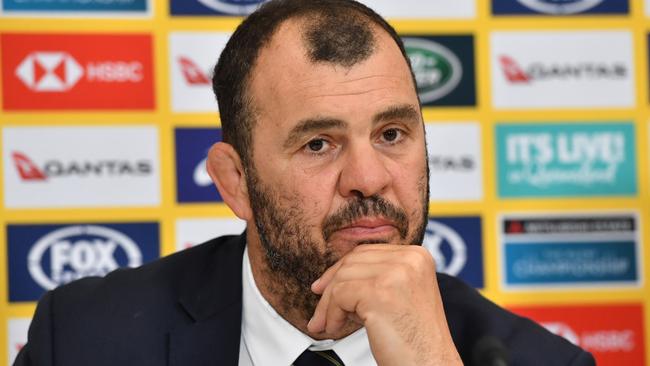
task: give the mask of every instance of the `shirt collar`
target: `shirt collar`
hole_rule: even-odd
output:
[[[246,247],[243,258],[242,274],[243,294],[242,334],[250,355],[253,365],[290,365],[308,347],[312,350],[322,350],[333,349],[341,359],[345,365],[377,366],[371,352],[365,328],[360,329],[352,334],[340,340],[324,340],[318,341],[313,339],[296,328],[279,315],[261,294],[255,283]]]

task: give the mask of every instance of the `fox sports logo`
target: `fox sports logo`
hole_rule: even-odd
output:
[[[542,13],[553,14],[574,14],[589,10],[603,2],[603,0],[517,0],[523,5],[531,9]]]
[[[269,0],[197,0],[202,4],[214,10],[218,11],[222,13],[236,15],[246,15],[251,13],[257,9],[261,4]]]
[[[34,281],[44,289],[49,290],[66,283],[88,276],[102,276],[122,266],[135,267],[142,265],[142,254],[137,244],[125,234],[111,228],[95,225],[76,225],[62,228],[49,233],[37,241],[28,254],[28,270]]]

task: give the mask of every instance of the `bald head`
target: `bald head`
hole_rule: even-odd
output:
[[[357,14],[348,15],[330,11],[322,13],[309,15],[302,20],[304,46],[308,52],[309,59],[314,63],[330,63],[350,67],[366,59],[373,53],[376,42],[372,29],[373,25],[370,20]]]

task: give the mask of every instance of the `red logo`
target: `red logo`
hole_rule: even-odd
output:
[[[530,82],[530,78],[516,62],[515,60],[508,56],[503,56],[503,55],[499,57],[499,62],[501,63],[502,69],[506,77],[510,82],[517,83],[526,83]]]
[[[560,306],[511,308],[514,312],[532,319],[538,322],[552,332],[559,335],[591,352],[600,366],[617,365],[645,365],[643,322],[643,310],[641,305],[593,305],[591,306]]]
[[[36,166],[25,154],[18,152],[12,152],[12,158],[17,170],[22,180],[33,181],[43,181],[47,179],[46,175],[45,175],[41,169]]]
[[[150,35],[62,34],[1,34],[0,39],[2,54],[3,102],[5,110],[22,110],[119,109],[154,109],[152,43]]]
[[[211,83],[210,78],[190,59],[181,55],[178,59],[179,64],[184,77],[187,83],[191,85],[210,85]]]

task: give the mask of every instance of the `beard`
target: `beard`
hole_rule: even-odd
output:
[[[307,216],[303,209],[306,203],[298,199],[281,199],[281,194],[272,188],[262,184],[254,167],[248,168],[247,183],[251,206],[266,263],[265,275],[268,280],[268,290],[278,301],[278,314],[288,314],[296,311],[305,319],[310,319],[313,314],[321,296],[311,292],[311,284],[343,256],[337,253],[329,239],[333,233],[363,217],[380,217],[392,221],[398,231],[402,244],[421,245],[425,232],[428,213],[428,165],[420,178],[417,189],[421,192],[422,206],[413,212],[415,229],[410,238],[407,238],[411,224],[405,211],[378,195],[367,197],[358,197],[350,200],[333,214],[325,218],[320,227],[321,235],[314,237],[312,227],[306,222]],[[375,241],[361,241],[355,244],[379,244]],[[284,206],[281,201],[287,202]]]

